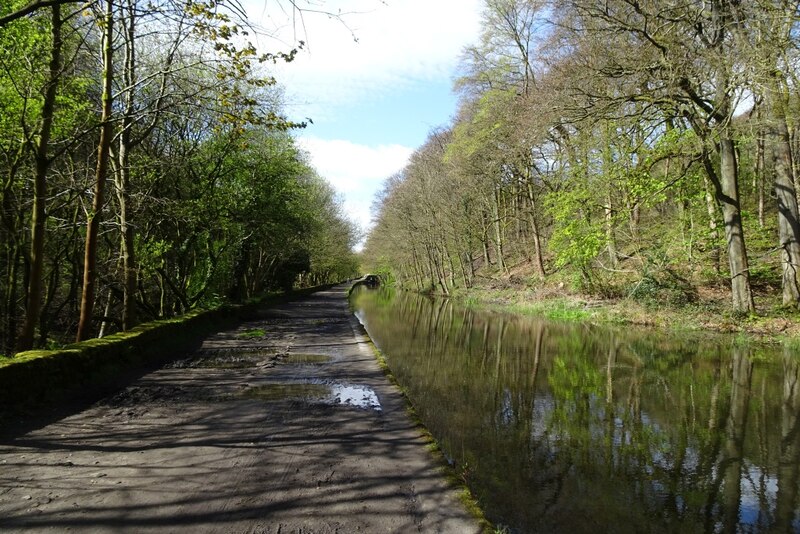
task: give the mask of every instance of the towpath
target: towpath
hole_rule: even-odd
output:
[[[0,443],[0,531],[337,533],[366,532],[480,532],[477,522],[464,510],[455,491],[443,479],[420,434],[407,416],[403,398],[379,371],[372,350],[346,305],[346,286],[339,286],[293,302],[263,309],[256,317],[234,329],[206,338],[199,350],[143,377],[113,395],[89,407],[21,435],[5,436]]]

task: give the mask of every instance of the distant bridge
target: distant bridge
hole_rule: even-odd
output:
[[[380,276],[373,274],[368,274],[356,280],[355,280],[350,290],[353,291],[357,287],[361,285],[371,288],[379,287],[381,283]]]

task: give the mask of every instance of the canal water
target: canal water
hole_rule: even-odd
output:
[[[726,532],[800,532],[797,491],[800,484],[800,355],[785,348],[746,347],[732,338],[705,334],[666,335],[645,329],[604,327],[471,310],[450,301],[383,289],[360,289],[353,295],[352,306],[412,401],[422,421],[439,442],[445,454],[493,524],[508,532]]]

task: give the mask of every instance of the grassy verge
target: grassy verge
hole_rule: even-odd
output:
[[[674,331],[709,331],[739,334],[748,339],[769,343],[789,342],[800,345],[800,311],[783,308],[765,300],[756,303],[760,313],[748,316],[737,316],[731,313],[725,294],[708,296],[693,303],[678,306],[660,302],[641,302],[631,299],[602,299],[562,292],[518,289],[472,288],[459,290],[452,295],[454,299],[469,307],[505,312],[540,316],[555,320],[578,321],[602,324],[635,325],[653,327]]]

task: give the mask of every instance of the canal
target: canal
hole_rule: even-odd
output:
[[[601,327],[588,324],[551,322],[534,317],[475,311],[449,301],[384,289],[360,289],[354,293],[351,304],[419,414],[462,480],[468,485],[490,521],[506,532],[800,532],[797,489],[800,484],[800,355],[784,348],[746,346],[730,337],[701,334],[667,335],[647,329]]]

